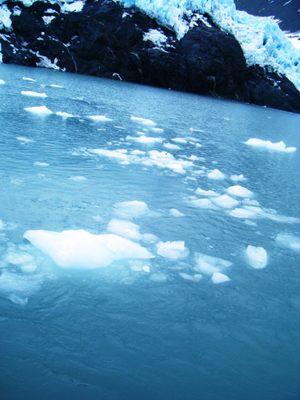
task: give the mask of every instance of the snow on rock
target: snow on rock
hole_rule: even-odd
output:
[[[300,237],[295,236],[291,234],[285,233],[279,233],[276,237],[276,242],[281,246],[287,248],[296,252],[300,252]]]
[[[144,216],[145,215],[150,211],[148,206],[145,202],[136,200],[132,200],[134,201],[129,201],[119,202],[114,205],[114,214],[125,219],[130,219]]]
[[[32,91],[21,91],[21,94],[24,96],[33,97],[42,98],[46,98],[47,96],[47,94],[45,93],[36,92]]]
[[[33,107],[28,107],[24,108],[24,110],[33,114],[43,117],[48,116],[54,113],[51,110],[45,106],[37,106]]]
[[[207,175],[209,179],[216,180],[224,180],[226,177],[224,173],[222,173],[219,169],[215,169],[211,171]]]
[[[268,140],[264,140],[256,138],[250,138],[244,143],[247,145],[255,148],[259,148],[266,149],[271,151],[287,153],[292,153],[296,151],[298,149],[295,147],[287,147],[285,143],[286,142],[281,141],[277,142],[274,143]]]
[[[43,230],[29,230],[24,233],[24,238],[28,240],[32,245],[52,259],[59,267],[69,269],[75,268],[78,269],[93,269],[106,267],[117,261],[135,259],[142,259],[144,260],[153,258],[153,255],[145,248],[136,243],[115,234],[93,234],[83,230],[69,230],[60,232],[56,232]]]
[[[240,185],[236,185],[229,187],[226,191],[229,195],[242,198],[248,198],[253,196],[253,192],[246,188]]]
[[[214,272],[211,279],[214,284],[219,284],[227,282],[231,280],[228,276],[224,274],[219,272]]]
[[[268,262],[268,256],[266,250],[262,247],[258,247],[250,245],[246,248],[246,253],[249,265],[255,269],[262,269],[266,267]]]
[[[232,262],[225,260],[224,259],[212,256],[201,253],[197,253],[196,256],[196,266],[198,270],[202,273],[206,275],[212,276],[214,273],[218,273],[222,272],[232,266]]]
[[[185,258],[189,253],[188,249],[185,246],[185,245],[184,241],[169,241],[165,242],[159,242],[156,246],[157,250],[157,254],[163,257],[171,260],[175,260]]]
[[[149,41],[153,43],[156,47],[160,48],[164,46],[167,42],[168,39],[167,36],[157,29],[150,29],[149,31],[144,34],[143,39],[145,41]]]

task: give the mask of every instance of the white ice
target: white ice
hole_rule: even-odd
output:
[[[21,91],[21,94],[24,96],[40,98],[46,98],[47,96],[47,94],[43,92],[26,91]]]
[[[227,282],[231,280],[228,276],[224,274],[219,272],[214,272],[211,279],[214,284],[219,284]]]
[[[94,122],[108,122],[112,121],[112,120],[104,115],[90,115],[92,116],[88,116],[88,120],[89,119]]]
[[[150,127],[155,127],[156,125],[156,123],[150,119],[146,119],[141,117],[133,116],[131,116],[131,121],[132,121],[139,124]]]
[[[54,113],[51,110],[45,106],[37,106],[33,107],[27,107],[23,109],[26,111],[32,113],[36,115],[44,117],[44,116],[48,116]]]
[[[66,119],[74,117],[74,115],[66,112],[64,112],[59,111],[55,113],[56,115],[62,117],[64,119]]]
[[[185,246],[185,245],[184,241],[169,241],[165,242],[159,242],[156,246],[158,256],[159,255],[163,257],[171,260],[175,260],[185,258],[189,253],[188,249]]]
[[[212,190],[206,190],[199,188],[197,188],[195,192],[196,194],[200,196],[215,197],[216,197],[220,195],[216,192]]]
[[[213,170],[209,172],[207,176],[208,176],[209,179],[216,180],[222,180],[226,178],[225,174],[218,169],[213,169]]]
[[[264,140],[256,138],[250,138],[244,143],[247,145],[255,148],[259,148],[277,152],[289,153],[293,153],[298,149],[295,147],[289,147],[282,141],[276,142],[274,143],[268,140]]]
[[[179,275],[182,279],[192,282],[196,283],[200,281],[202,279],[202,275],[200,274],[194,274],[194,275],[182,272],[180,272]]]
[[[246,255],[250,266],[256,269],[262,269],[266,267],[268,262],[268,255],[266,250],[262,247],[258,247],[250,245],[249,244],[246,250]]]
[[[140,233],[140,229],[138,225],[130,221],[125,220],[113,219],[108,223],[107,230],[107,231],[124,237],[129,239],[136,240],[141,240],[142,238],[142,234]]]
[[[198,270],[202,273],[206,275],[213,275],[214,273],[218,273],[222,272],[226,270],[230,267],[232,266],[232,262],[228,261],[224,259],[208,255],[201,253],[197,253],[196,256],[196,266]]]
[[[276,237],[276,242],[281,246],[287,248],[296,252],[300,252],[300,237],[291,234],[285,233],[279,233]]]
[[[253,192],[246,188],[240,185],[235,185],[230,187],[226,190],[229,195],[242,198],[248,198],[253,196]]]
[[[213,197],[211,201],[216,205],[219,207],[226,209],[230,209],[238,206],[239,202],[237,200],[226,194],[216,197]]]
[[[147,249],[138,244],[120,236],[113,234],[93,234],[84,230],[71,230],[59,232],[40,230],[29,230],[24,233],[24,238],[31,242],[32,245],[51,258],[59,267],[69,269],[75,268],[80,269],[93,269],[106,267],[117,261],[135,259],[150,259],[154,257]]]
[[[169,210],[169,214],[174,217],[177,218],[179,218],[184,216],[186,215],[177,209],[173,208]]]
[[[145,202],[136,200],[132,200],[134,201],[127,201],[116,203],[114,206],[114,214],[118,216],[119,217],[126,219],[130,219],[144,216],[145,215],[150,211],[148,206]]]

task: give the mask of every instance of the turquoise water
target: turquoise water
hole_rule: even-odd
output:
[[[129,84],[44,70],[1,65],[0,105],[0,381],[1,399],[112,399],[297,400],[300,394],[299,266],[300,206],[300,159],[299,116],[285,112]],[[246,249],[249,245],[263,248],[267,255],[258,268],[256,259],[247,257]],[[277,152],[265,141],[259,148],[245,143],[252,138],[276,143],[283,140],[288,149],[281,145]],[[227,188],[238,185],[251,191],[243,198]],[[24,108],[46,106],[49,116]],[[46,93],[46,98],[29,96],[20,91]],[[108,230],[112,234],[103,249],[103,239]],[[73,116],[65,119],[56,112],[67,112]],[[108,261],[102,258],[109,246]],[[105,114],[97,120],[88,117]],[[61,233],[54,237],[52,231]]]

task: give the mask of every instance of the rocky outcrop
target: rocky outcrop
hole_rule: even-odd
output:
[[[156,21],[134,9],[126,9],[111,0],[87,1],[81,11],[66,13],[62,12],[59,5],[46,2],[36,2],[30,7],[24,6],[22,2],[6,2],[7,7],[11,10],[12,29],[1,29],[0,34],[3,62],[32,66],[43,66],[73,72],[134,82],[202,94],[206,94],[284,109],[289,111],[300,112],[300,93],[288,79],[258,66],[247,67],[241,47],[234,37],[217,27],[208,15],[198,16],[193,26],[182,39],[178,40],[174,32],[165,27],[160,26]]]

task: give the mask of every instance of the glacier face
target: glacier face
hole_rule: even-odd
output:
[[[136,7],[151,17],[155,18],[158,22],[173,29],[179,38],[184,36],[197,19],[197,13],[201,14],[205,13],[209,14],[217,25],[225,31],[233,34],[240,44],[243,50],[248,65],[253,65],[257,64],[264,67],[270,66],[276,71],[287,76],[289,80],[293,82],[298,89],[300,89],[300,51],[293,46],[291,41],[287,36],[279,27],[276,21],[268,17],[259,17],[253,16],[243,11],[237,10],[234,0],[113,0],[127,7]],[[58,0],[53,0],[50,2],[60,4],[62,12],[80,11],[84,3],[83,1]],[[9,27],[10,19],[5,4],[0,7],[0,24]],[[37,0],[24,0],[23,3],[28,6]],[[73,3],[80,3],[80,7],[72,7]],[[6,2],[0,0],[0,4]]]

